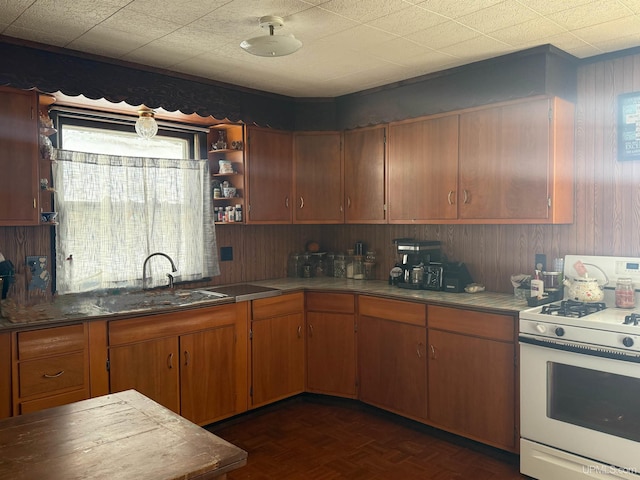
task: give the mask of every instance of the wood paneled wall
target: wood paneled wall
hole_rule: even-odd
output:
[[[510,276],[515,273],[532,273],[535,253],[546,253],[549,263],[553,257],[571,254],[640,256],[640,161],[619,162],[616,157],[616,102],[618,94],[640,91],[640,54],[623,57],[586,64],[579,68],[576,113],[576,188],[575,221],[570,225],[543,226],[539,225],[344,225],[328,226],[304,225],[250,226],[230,225],[217,227],[218,246],[233,246],[234,261],[221,263],[222,275],[212,283],[221,284],[281,277],[286,275],[287,255],[293,251],[302,251],[307,240],[318,240],[324,250],[347,250],[359,239],[378,254],[377,276],[384,280],[395,260],[393,238],[409,237],[421,240],[440,240],[443,244],[443,250],[450,259],[464,261],[468,266],[475,281],[484,283],[490,291],[511,292]],[[46,250],[50,257],[48,229],[38,227],[0,228],[0,251],[17,265],[18,276],[14,294],[19,298],[36,301],[26,290],[28,280],[24,265],[24,255],[41,254]]]

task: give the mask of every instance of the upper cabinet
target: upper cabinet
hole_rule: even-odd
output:
[[[266,128],[248,127],[247,132],[246,172],[247,202],[246,222],[256,224],[282,224],[291,223],[292,219],[293,200],[292,195],[293,181],[292,177],[293,155],[292,132],[275,130]]]
[[[344,132],[344,166],[345,202],[345,223],[358,223],[375,224],[386,223],[385,188],[385,158],[386,126],[376,126],[376,127],[353,130]]]
[[[343,186],[343,169],[341,145],[342,141],[342,132],[295,132],[294,137],[294,223],[306,223],[325,224],[344,223]]]
[[[460,114],[458,218],[464,223],[572,223],[574,207],[574,105],[559,98],[539,98],[531,99],[482,108]]]
[[[38,177],[38,103],[36,91],[23,91],[10,88],[0,87],[0,173],[0,226],[39,225],[38,199],[40,187]]]
[[[216,223],[238,223],[236,211],[239,205],[241,211],[245,211],[244,205],[245,195],[244,134],[244,124],[219,124],[211,127],[208,137],[209,149],[208,155],[212,177],[214,212]],[[218,211],[224,212],[225,217],[216,215]]]
[[[456,199],[458,172],[458,114],[391,124],[389,128],[389,151],[388,174],[389,204],[389,223],[436,223],[445,220],[454,220],[458,217]]]

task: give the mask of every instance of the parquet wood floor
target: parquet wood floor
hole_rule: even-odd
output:
[[[248,462],[246,466],[228,474],[228,480],[291,480],[295,479],[316,480],[360,479],[375,480],[508,480],[529,478],[519,474],[518,456],[446,433],[354,401],[308,395],[304,395],[207,427],[213,433],[248,451]]]

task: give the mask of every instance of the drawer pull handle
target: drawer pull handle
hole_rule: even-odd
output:
[[[312,337],[313,337],[313,325],[311,324],[309,324],[309,336]]]
[[[185,350],[184,354],[185,360],[185,366],[188,366],[190,363],[190,355],[189,351]]]
[[[431,357],[432,359],[436,359],[436,352],[434,347],[431,343],[430,347],[431,353]]]
[[[421,350],[423,345],[421,342],[417,344],[416,350],[417,358],[422,358],[422,354]]]
[[[169,370],[173,368],[173,358],[174,354],[172,353],[170,353],[167,360]]]
[[[64,370],[62,370],[57,373],[52,375],[48,374],[45,373],[43,376],[45,378],[51,379],[53,378],[57,378],[61,376],[65,373]]]
[[[297,328],[297,334],[298,338],[301,338],[302,336],[302,327],[300,324]]]

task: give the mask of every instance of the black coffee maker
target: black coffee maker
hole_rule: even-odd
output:
[[[394,242],[396,246],[397,261],[390,278],[391,282],[402,288],[420,289],[424,288],[424,266],[434,262],[439,262],[442,256],[441,251],[441,241],[419,241],[412,239],[395,239]]]

